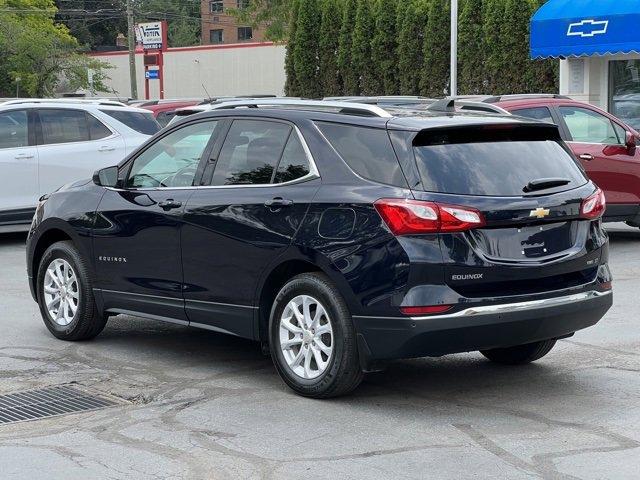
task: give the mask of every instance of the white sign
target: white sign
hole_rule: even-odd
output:
[[[135,29],[137,42],[141,44],[144,49],[163,49],[163,34],[162,30],[163,26],[162,22],[150,22],[148,23],[141,23],[136,25]]]
[[[583,94],[585,85],[585,68],[584,59],[578,59],[572,58],[568,59],[569,75],[569,79],[568,94]]]

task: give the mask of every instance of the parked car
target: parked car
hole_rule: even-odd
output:
[[[509,115],[457,112],[449,105],[438,104],[427,113],[390,112],[373,105],[338,102],[275,100],[257,103],[239,102],[193,116],[162,131],[120,164],[97,172],[92,181],[77,182],[41,199],[28,239],[27,260],[30,287],[48,329],[60,340],[82,340],[98,336],[110,315],[129,314],[230,334],[262,342],[284,381],[300,395],[321,398],[348,393],[358,385],[365,372],[380,369],[388,360],[479,350],[490,360],[505,364],[524,364],[545,356],[559,339],[598,322],[612,304],[611,276],[608,265],[608,238],[601,225],[605,196],[586,176],[562,140],[556,126]]]
[[[160,129],[150,112],[128,107],[118,102],[67,100],[23,100],[6,102],[0,105],[0,164],[2,174],[0,178],[0,232],[27,230],[32,218],[39,197],[71,181],[90,176],[96,169],[117,163]]]
[[[175,101],[171,102],[162,102],[151,105],[142,105],[141,108],[151,111],[154,117],[161,127],[167,126],[168,124],[175,115],[176,110],[180,108],[190,107],[201,104],[201,101]]]
[[[624,221],[633,226],[640,227],[640,150],[636,146],[640,139],[637,131],[614,116],[592,105],[558,95],[507,95],[498,97],[486,97],[484,101],[493,105],[498,105],[513,114],[555,123],[559,127],[562,138],[581,162],[590,178],[604,191],[607,201],[607,209],[604,216],[604,221]]]

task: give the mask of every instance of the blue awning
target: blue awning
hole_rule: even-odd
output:
[[[640,0],[548,0],[535,14],[531,21],[530,45],[532,58],[563,57],[614,54],[640,52]]]

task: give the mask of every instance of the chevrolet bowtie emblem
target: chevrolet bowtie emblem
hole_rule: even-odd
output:
[[[536,209],[531,211],[530,214],[531,217],[537,217],[538,219],[542,219],[550,214],[550,209],[538,208]]]

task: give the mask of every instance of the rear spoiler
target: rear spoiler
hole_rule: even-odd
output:
[[[505,142],[514,141],[560,141],[561,137],[557,126],[549,123],[537,122],[526,123],[512,122],[508,123],[484,124],[474,124],[451,127],[441,127],[422,130],[415,135],[412,146],[427,146],[451,144],[470,143]]]

